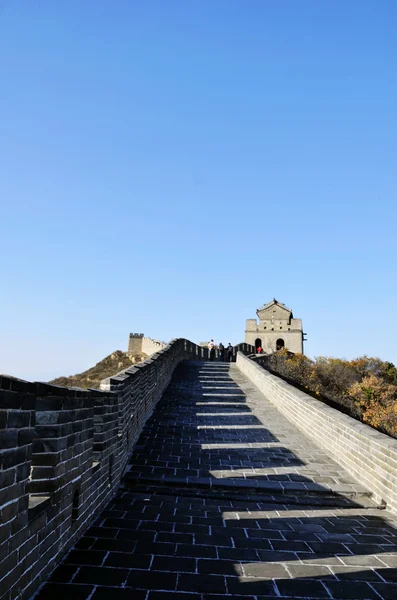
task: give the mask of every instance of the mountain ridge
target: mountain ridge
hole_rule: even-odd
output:
[[[121,371],[147,358],[147,355],[143,353],[131,356],[120,350],[116,350],[92,367],[80,373],[74,375],[57,377],[48,382],[52,384],[67,387],[98,388],[101,380],[116,374]]]

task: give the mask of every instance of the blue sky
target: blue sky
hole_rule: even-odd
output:
[[[0,237],[1,295],[0,372],[29,379],[44,379],[82,371],[116,349],[126,349],[130,330],[166,340],[176,337],[237,343],[244,338],[245,319],[254,317],[256,309],[274,297],[291,307],[308,332],[307,354],[352,357],[366,353],[397,362],[395,305],[397,300],[396,259],[397,39],[395,33],[397,6],[393,0],[351,0],[344,2],[309,0],[152,0],[145,2],[100,0],[38,1],[3,0],[0,4],[0,192],[2,233]]]

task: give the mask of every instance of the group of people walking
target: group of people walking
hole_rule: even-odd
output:
[[[226,358],[228,362],[233,362],[233,346],[229,343],[226,350],[222,343],[219,343],[218,350],[218,361],[225,361],[225,355],[226,353]],[[215,340],[211,340],[208,345],[209,355],[209,360],[212,361],[215,359],[216,353],[216,347],[214,341]]]

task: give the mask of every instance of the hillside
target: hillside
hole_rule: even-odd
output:
[[[271,355],[265,355],[255,359],[272,372],[282,377],[303,391],[359,420],[388,435],[397,438],[397,368],[393,363],[374,357],[362,356],[352,360],[341,359],[329,357],[318,357],[312,360],[306,356],[289,352],[285,348]]]
[[[127,353],[117,350],[89,369],[79,374],[68,377],[64,376],[51,380],[49,383],[61,386],[73,386],[85,388],[99,388],[100,381],[115,374],[137,362],[144,360],[147,356],[143,354],[139,356],[134,356],[130,358]]]

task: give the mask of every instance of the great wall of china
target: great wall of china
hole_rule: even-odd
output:
[[[246,343],[235,346],[236,363],[208,362],[208,350],[182,338],[165,345],[155,341],[149,349],[159,348],[149,358],[102,382],[100,390],[82,390],[0,376],[0,435],[1,445],[0,494],[0,600],[65,598],[92,600],[124,598],[198,600],[222,598],[324,598],[397,599],[395,568],[397,564],[397,441],[315,400],[255,363],[255,347]],[[145,343],[142,334],[131,334],[130,345]]]

